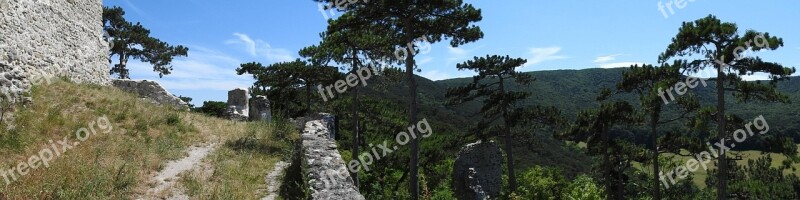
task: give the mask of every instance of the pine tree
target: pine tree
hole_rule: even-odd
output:
[[[657,127],[661,124],[667,123],[684,118],[699,107],[699,102],[691,94],[679,96],[675,101],[671,103],[662,97],[664,89],[671,88],[683,79],[681,68],[686,63],[682,61],[676,61],[673,65],[665,64],[659,67],[651,65],[633,65],[627,71],[623,72],[622,79],[617,85],[617,90],[625,92],[634,92],[638,95],[641,106],[648,120],[647,122],[650,129],[653,172],[653,183],[652,190],[653,199],[657,200],[661,198],[659,175],[659,154],[663,151],[658,144],[658,134]],[[682,113],[678,116],[663,121],[661,114],[665,105],[673,105],[678,104],[682,109]],[[693,77],[687,77],[687,80],[693,80],[694,84],[699,84],[699,78]]]
[[[127,64],[130,58],[138,59],[142,62],[146,62],[153,65],[153,70],[159,74],[159,77],[170,74],[172,70],[171,62],[175,56],[187,56],[188,48],[180,45],[173,46],[154,37],[150,36],[150,31],[139,23],[128,22],[124,17],[125,13],[120,7],[103,7],[103,23],[104,29],[112,39],[113,45],[111,48],[109,57],[118,56],[119,62],[112,67],[109,74],[118,74],[119,78],[124,79],[129,79],[129,71]]]
[[[740,36],[738,32],[738,27],[735,23],[723,22],[714,16],[710,15],[692,22],[684,22],[668,47],[659,57],[659,61],[663,63],[673,58],[688,57],[697,54],[704,57],[690,61],[681,68],[690,72],[698,72],[705,69],[712,68],[716,70],[716,89],[717,99],[716,112],[712,114],[717,120],[717,132],[715,141],[723,141],[730,136],[726,131],[726,116],[725,96],[726,92],[731,92],[740,101],[757,100],[771,102],[788,102],[788,97],[777,91],[775,85],[778,81],[786,79],[795,72],[795,68],[788,68],[778,63],[764,61],[756,56],[741,56],[747,51],[757,52],[764,50],[775,50],[783,46],[783,39],[753,30],[749,30]],[[717,188],[717,199],[722,200],[727,199],[728,171],[727,156],[721,154],[718,159]],[[765,84],[760,81],[750,82],[741,80],[743,75],[752,75],[759,72],[768,74],[770,80]]]
[[[409,85],[408,95],[409,109],[408,125],[412,125],[418,122],[417,87],[414,72],[416,66],[414,56],[416,51],[413,44],[420,37],[426,37],[431,44],[446,39],[451,39],[450,44],[455,47],[483,38],[483,33],[478,27],[470,24],[482,20],[480,9],[476,9],[470,4],[464,4],[462,0],[430,0],[426,1],[404,0],[371,0],[350,4],[343,6],[343,11],[350,13],[353,17],[345,18],[337,24],[328,27],[329,30],[354,24],[371,24],[374,30],[384,33],[388,33],[394,37],[383,38],[384,42],[391,45],[404,47],[406,53],[401,62],[405,64],[406,79]],[[411,139],[410,174],[409,192],[412,199],[419,199],[419,138]],[[320,2],[335,5],[338,0],[314,0]],[[388,52],[383,52],[385,57],[392,57]]]
[[[525,92],[513,91],[506,89],[507,82],[513,81],[519,85],[529,85],[533,80],[529,74],[519,72],[515,69],[520,67],[527,61],[523,59],[506,57],[495,55],[484,57],[476,57],[472,60],[457,65],[458,70],[471,70],[477,73],[472,82],[467,85],[448,89],[447,95],[449,105],[459,104],[478,99],[483,99],[483,105],[480,110],[483,118],[477,125],[473,132],[477,133],[477,137],[484,142],[488,141],[489,137],[504,136],[505,150],[507,157],[507,164],[509,191],[513,192],[516,188],[516,177],[514,168],[513,149],[514,140],[512,129],[526,122],[537,121],[555,122],[560,117],[559,112],[553,108],[535,107],[521,107],[517,105],[520,101],[528,98],[532,94]]]

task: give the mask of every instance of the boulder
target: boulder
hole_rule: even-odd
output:
[[[460,150],[454,163],[452,178],[456,197],[461,200],[477,200],[490,199],[499,196],[502,183],[502,176],[503,168],[502,153],[499,147],[494,141],[484,142],[478,142],[469,144],[465,146]]]
[[[250,105],[249,106],[249,119],[252,121],[258,121],[262,120],[267,121],[271,121],[270,103],[267,97],[262,95],[257,95],[249,100]]]

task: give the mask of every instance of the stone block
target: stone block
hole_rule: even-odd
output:
[[[455,194],[460,200],[479,200],[498,197],[502,183],[502,175],[503,169],[502,152],[495,142],[491,141],[487,142],[482,142],[478,142],[469,144],[465,146],[460,150],[454,163],[452,177]]]

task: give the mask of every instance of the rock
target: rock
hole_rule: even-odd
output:
[[[317,118],[306,123],[302,134],[303,142],[302,140],[303,156],[302,163],[304,171],[307,172],[307,176],[311,199],[327,200],[332,199],[350,200],[352,199],[361,200],[365,199],[357,190],[341,156],[336,148],[336,144],[333,140],[329,139],[329,131],[324,121]]]
[[[225,117],[232,120],[239,121],[245,121],[249,119],[249,93],[248,89],[244,88],[238,88],[228,92],[228,98],[227,103],[228,107],[225,112]]]
[[[258,121],[262,120],[267,121],[271,121],[270,103],[267,97],[262,95],[257,95],[249,100],[250,103],[249,108],[249,117],[251,121]]]
[[[459,152],[454,164],[452,177],[455,194],[460,200],[475,200],[490,199],[499,195],[502,183],[502,173],[503,169],[502,152],[495,142],[491,141],[487,142],[483,142],[479,141],[465,146]]]
[[[188,110],[188,104],[177,97],[168,92],[155,81],[141,80],[120,79],[116,79],[112,81],[112,82],[115,87],[127,92],[133,93],[138,95],[143,98],[153,102],[157,104],[174,106],[181,109]]]
[[[335,116],[331,114],[327,113],[319,113],[320,117],[326,127],[329,131],[328,139],[335,140],[335,135],[336,127]]]

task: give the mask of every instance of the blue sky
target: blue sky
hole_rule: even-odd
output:
[[[663,52],[683,21],[691,21],[713,14],[724,21],[737,23],[741,32],[750,29],[767,32],[784,39],[785,46],[777,51],[756,53],[764,59],[800,68],[800,27],[795,20],[800,19],[800,1],[686,0],[681,8],[668,0],[546,1],[513,0],[509,1],[483,1],[465,0],[482,10],[483,20],[478,23],[486,37],[473,43],[453,48],[446,42],[432,44],[430,52],[418,56],[417,61],[423,71],[419,75],[435,80],[472,76],[470,72],[456,70],[455,65],[476,56],[494,54],[525,58],[529,61],[521,71],[623,67],[636,63],[656,63],[658,54]],[[140,22],[151,31],[151,35],[171,44],[189,46],[189,56],[178,58],[173,62],[173,73],[160,79],[150,66],[136,62],[130,63],[131,79],[155,79],[174,94],[193,97],[195,106],[207,100],[226,101],[228,89],[251,86],[253,80],[247,75],[237,76],[234,69],[242,63],[255,61],[267,64],[298,58],[297,50],[319,42],[319,33],[326,28],[326,16],[337,17],[337,13],[320,12],[318,4],[310,0],[246,0],[224,1],[198,0],[166,1],[162,0],[103,0],[104,6],[122,6],[129,21]],[[659,3],[664,6],[664,12],[659,10]],[[669,12],[668,3],[674,12]]]

